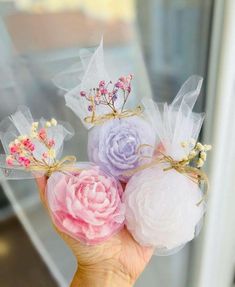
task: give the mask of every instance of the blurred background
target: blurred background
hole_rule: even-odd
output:
[[[162,287],[235,287],[235,183],[234,179],[235,171],[234,161],[235,157],[235,6],[235,0],[0,0],[0,120],[14,111],[19,104],[27,104],[35,117],[53,117],[70,122],[75,127],[76,135],[67,145],[65,153],[79,155],[80,160],[86,160],[86,132],[72,112],[65,107],[63,97],[59,97],[60,91],[52,84],[52,78],[78,60],[79,48],[96,46],[104,35],[106,59],[117,74],[134,73],[137,97],[150,96],[159,101],[171,101],[184,81],[192,74],[201,74],[204,78],[203,90],[196,107],[196,111],[206,111],[207,115],[202,134],[202,140],[213,144],[213,151],[209,157],[207,168],[210,179],[210,196],[208,209],[203,230],[197,238],[177,254],[167,257],[154,257],[135,286]],[[75,269],[75,262],[71,253],[54,231],[48,218],[40,203],[34,181],[0,182],[0,287],[41,287],[68,286]]]

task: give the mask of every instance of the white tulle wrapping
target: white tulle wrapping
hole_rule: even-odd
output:
[[[202,192],[199,186],[193,182],[190,178],[172,169],[168,171],[162,170],[170,165],[167,164],[158,164],[151,168],[147,168],[135,174],[127,184],[124,199],[126,206],[126,226],[136,240],[143,245],[156,247],[156,255],[169,255],[179,250],[186,243],[194,238],[196,234],[197,228],[203,216],[205,208],[204,204],[197,205],[202,198]],[[185,141],[197,140],[200,131],[204,116],[203,114],[198,114],[191,112],[199,94],[202,83],[202,78],[198,76],[191,76],[182,87],[171,105],[155,103],[151,100],[143,100],[146,114],[153,126],[157,136],[160,140],[161,149],[165,155],[169,155],[175,160],[180,160],[188,153],[190,148],[183,149],[181,143]],[[160,146],[156,146],[156,154],[159,147]]]
[[[30,135],[31,131],[31,126],[34,120],[29,109],[25,106],[19,106],[16,112],[10,116],[2,120],[0,124],[0,137],[4,150],[6,154],[10,154],[9,146],[10,142],[14,141],[18,136],[23,135]],[[60,122],[55,126],[51,127],[47,129],[48,138],[53,138],[55,141],[55,145],[54,147],[57,159],[59,159],[61,155],[63,148],[63,144],[65,140],[67,140],[73,136],[73,130],[69,124]],[[0,169],[3,176],[9,179],[21,179],[32,178],[33,176],[29,173],[25,171],[20,167],[15,166],[9,167],[6,163],[6,156],[1,154],[0,159]],[[43,154],[46,150],[45,146],[41,142],[36,139],[32,139],[35,146],[35,149],[33,153],[36,159],[41,159]],[[42,117],[39,121],[39,125],[40,127],[45,125],[45,121]],[[34,176],[38,176],[35,173]],[[47,163],[50,164],[50,162]]]
[[[100,44],[96,50],[92,53],[88,50],[82,49],[79,55],[80,59],[79,63],[75,64],[67,70],[59,74],[54,78],[54,82],[57,87],[65,91],[66,91],[65,96],[66,105],[73,110],[73,111],[80,119],[85,127],[89,130],[94,124],[86,123],[84,119],[92,114],[88,111],[88,107],[91,103],[84,97],[80,97],[80,92],[84,91],[88,94],[91,89],[98,87],[100,81],[105,81],[107,84],[111,79],[111,78],[106,69],[105,64],[103,48],[103,40],[101,40]],[[96,105],[96,115],[103,115],[111,112],[110,108],[105,105]],[[115,103],[115,108],[120,109],[123,103],[122,97],[118,97]]]
[[[189,151],[189,147],[185,149],[182,149],[181,144],[183,142],[193,140],[191,139],[197,140],[204,118],[204,113],[199,114],[192,111],[200,92],[203,80],[201,76],[193,75],[183,85],[173,101],[169,106],[167,103],[156,103],[152,100],[147,98],[142,100],[142,103],[145,109],[146,116],[152,124],[158,138],[159,138],[165,149],[165,154],[171,156],[173,159],[178,160],[182,159]]]

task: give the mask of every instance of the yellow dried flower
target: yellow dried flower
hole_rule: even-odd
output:
[[[204,147],[199,141],[196,145],[196,149],[200,151],[203,151],[204,149]]]
[[[204,162],[200,157],[197,162],[197,167],[199,168],[203,166],[204,164]]]
[[[207,156],[206,152],[202,151],[200,154],[200,158],[204,161],[206,161]]]
[[[196,149],[195,151],[194,149],[190,151],[189,156],[191,157],[195,157],[197,154]]]
[[[56,155],[55,149],[50,149],[48,152],[48,157],[52,159],[53,159],[57,156]]]
[[[51,120],[51,124],[52,126],[56,126],[57,124],[57,120],[53,118]]]
[[[186,156],[181,159],[184,161],[188,161],[189,160],[188,156]]]
[[[32,124],[32,128],[35,129],[37,129],[39,125],[39,122],[33,122]]]
[[[47,128],[51,127],[51,122],[47,121],[46,124],[46,126]]]
[[[14,142],[15,144],[19,144],[21,142],[17,139],[15,139]]]

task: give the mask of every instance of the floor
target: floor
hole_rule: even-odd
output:
[[[21,225],[16,217],[13,217],[3,222],[0,222],[0,286],[3,287],[56,287],[57,285],[50,274],[47,268],[43,262],[27,236]]]

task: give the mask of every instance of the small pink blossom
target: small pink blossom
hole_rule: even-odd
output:
[[[85,91],[81,91],[80,94],[83,98],[84,97],[86,96],[86,92]]]
[[[12,155],[18,152],[19,150],[18,146],[16,145],[14,145],[10,147],[10,152]]]
[[[95,96],[95,104],[98,105],[100,104],[100,98],[97,94],[97,96]]]
[[[122,89],[124,87],[123,83],[119,81],[119,83],[118,81],[115,85],[115,87]]]
[[[108,92],[108,90],[104,88],[102,89],[100,89],[100,93],[103,95],[107,94]]]
[[[49,153],[45,152],[42,154],[43,158],[46,158],[44,159],[48,158],[48,154]]]
[[[29,138],[22,140],[22,144],[25,146],[28,146],[30,140],[29,139]]]
[[[119,81],[124,82],[125,82],[125,77],[123,76],[119,78]]]
[[[133,74],[131,74],[127,76],[127,80],[130,81],[133,79]]]
[[[41,128],[38,133],[38,135],[41,140],[45,140],[47,135],[46,134],[46,129],[45,128]]]
[[[31,162],[29,159],[23,156],[20,156],[18,159],[19,164],[27,168],[27,166],[28,168]]]
[[[113,94],[114,93],[110,92],[108,94],[108,99],[111,100],[112,100],[113,96]]]
[[[30,166],[30,162],[31,163],[29,159],[25,158],[24,163],[24,165],[26,168]]]
[[[35,147],[35,146],[30,139],[26,138],[28,139],[23,140],[22,143],[28,150],[33,151],[34,151]]]
[[[105,81],[103,79],[101,82],[100,80],[99,86],[100,88],[105,86]]]
[[[25,157],[21,156],[18,158],[18,160],[19,164],[23,166],[24,165]]]
[[[55,141],[56,140],[52,139],[51,140],[50,139],[48,143],[49,147],[53,147],[55,145]]]
[[[14,160],[12,157],[7,157],[6,161],[7,165],[12,166],[13,166]]]

